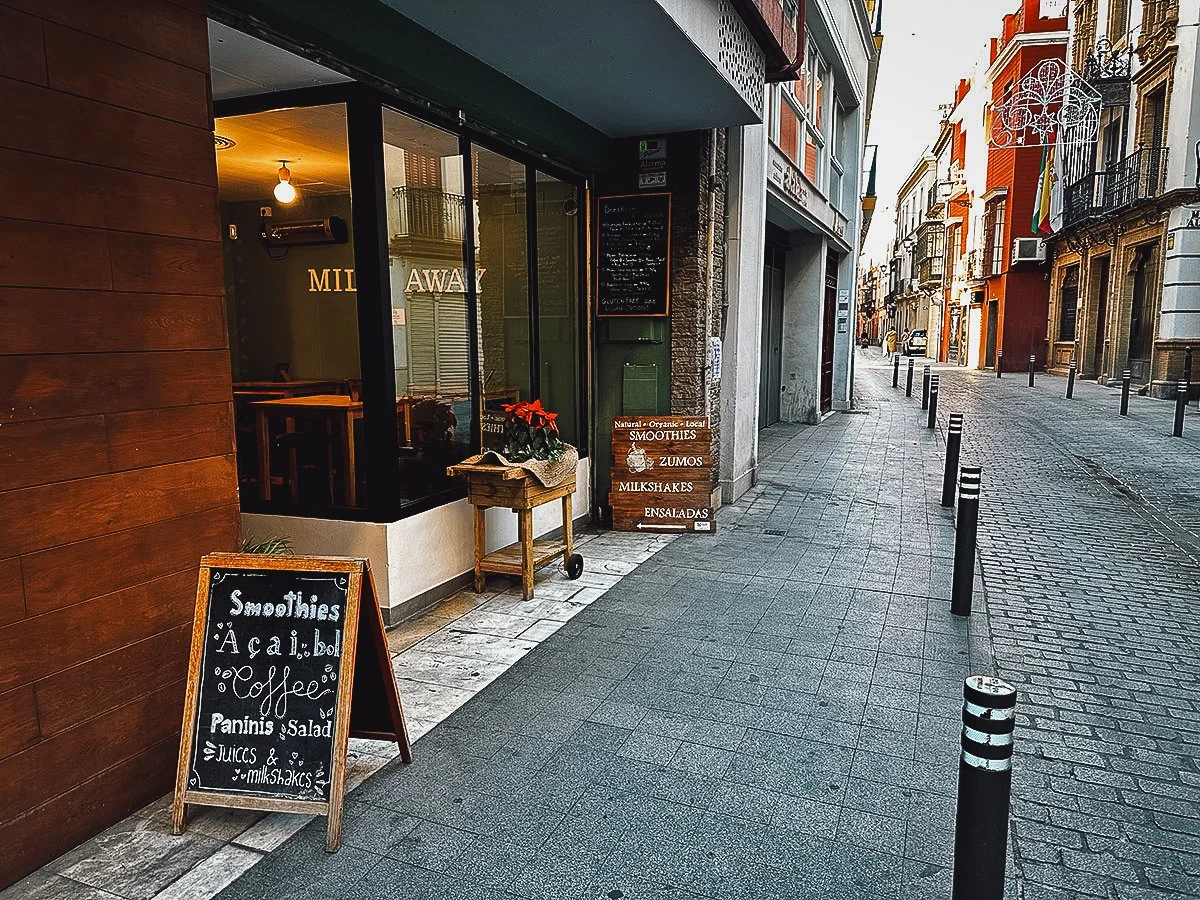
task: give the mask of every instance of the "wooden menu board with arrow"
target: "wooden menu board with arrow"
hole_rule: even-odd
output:
[[[327,815],[327,851],[339,849],[348,737],[395,740],[406,763],[413,759],[368,561],[360,559],[221,553],[205,556],[201,562],[172,819],[173,833],[184,832],[188,804]]]
[[[716,528],[711,499],[714,486],[711,428],[708,417],[670,416],[618,416],[613,419],[611,487],[609,496],[614,530],[629,531],[714,533]]]

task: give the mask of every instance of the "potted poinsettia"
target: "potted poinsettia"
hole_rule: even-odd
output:
[[[558,415],[543,408],[539,398],[531,402],[521,401],[501,406],[505,413],[505,442],[502,453],[512,463],[522,463],[532,460],[560,462],[569,447],[562,441],[556,421]]]

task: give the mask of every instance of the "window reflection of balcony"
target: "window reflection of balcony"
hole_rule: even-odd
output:
[[[399,186],[393,188],[390,200],[393,207],[389,221],[393,226],[393,239],[401,242],[405,239],[446,242],[460,244],[463,238],[464,205],[465,201],[462,195],[448,193],[434,187]]]
[[[1139,201],[1155,198],[1162,193],[1165,180],[1167,147],[1153,147],[1136,151],[1104,171],[1094,172],[1066,187],[1063,196],[1063,218],[1064,228],[1118,211]]]

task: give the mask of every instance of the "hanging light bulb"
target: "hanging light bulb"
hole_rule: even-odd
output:
[[[288,204],[294,201],[297,196],[297,191],[290,182],[291,174],[286,165],[287,160],[281,160],[281,165],[278,171],[278,182],[275,186],[273,192],[275,197],[280,203]]]

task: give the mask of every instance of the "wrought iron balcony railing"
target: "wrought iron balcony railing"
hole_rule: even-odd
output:
[[[1140,149],[1104,171],[1092,173],[1065,187],[1063,198],[1063,224],[1067,227],[1120,210],[1134,203],[1159,196],[1163,190],[1166,172],[1167,147],[1155,147]]]
[[[407,237],[454,241],[462,241],[465,200],[463,196],[444,192],[437,188],[406,186],[399,186],[392,189],[392,214],[389,219],[394,237]]]

